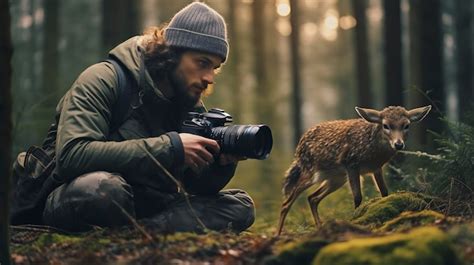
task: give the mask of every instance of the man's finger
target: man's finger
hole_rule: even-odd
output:
[[[193,162],[197,165],[199,169],[201,169],[207,166],[208,164],[209,166],[209,163],[198,155],[197,155],[193,158]]]
[[[203,138],[202,143],[208,148],[209,148],[212,153],[217,154],[220,152],[220,147],[218,143],[214,140],[206,138]]]
[[[207,162],[209,163],[213,163],[214,162],[214,158],[212,154],[206,149],[208,148],[203,148],[198,151],[198,155],[202,158]]]

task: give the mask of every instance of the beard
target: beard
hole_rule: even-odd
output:
[[[169,78],[170,83],[176,93],[175,99],[177,104],[183,107],[185,111],[187,111],[192,110],[195,105],[199,102],[200,98],[200,96],[196,96],[192,95],[193,94],[189,92],[189,87],[187,84],[186,80],[179,72],[175,70],[170,73]]]

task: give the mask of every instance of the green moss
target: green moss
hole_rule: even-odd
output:
[[[379,227],[385,222],[397,216],[404,211],[418,211],[424,209],[427,205],[426,198],[420,194],[408,192],[398,192],[382,198],[375,198],[359,207],[354,214],[353,221],[355,224],[368,225],[372,227]]]
[[[378,264],[391,265],[399,265],[397,264],[412,265],[426,264],[435,265],[456,265],[461,264],[446,234],[434,227],[424,227],[412,230],[410,233],[406,234],[401,233],[383,237],[373,238],[364,238],[354,239],[346,242],[330,244],[322,249],[314,260],[313,264],[318,265],[341,265],[345,264],[358,265],[374,265]]]
[[[278,254],[265,262],[266,265],[273,265],[296,264],[300,264],[302,265],[307,264],[311,264],[312,261],[321,248],[327,245],[329,242],[320,238],[311,238],[300,241],[291,242],[284,245],[277,250]]]
[[[474,222],[472,219],[471,222],[463,224],[457,225],[448,230],[448,234],[451,239],[454,243],[456,248],[463,258],[465,264],[474,264],[473,245],[474,247]]]
[[[49,246],[53,244],[73,244],[78,242],[82,240],[80,237],[63,235],[54,233],[50,234],[44,234],[39,237],[35,242],[34,244],[39,247],[44,247]]]
[[[20,253],[27,253],[31,251],[41,251],[54,245],[65,245],[76,244],[82,240],[80,237],[63,235],[54,233],[44,233],[39,236],[36,240],[29,244],[24,244],[18,247],[19,248],[14,248],[14,251]]]
[[[450,229],[449,229],[448,233],[451,238],[456,242],[460,244],[464,244],[469,245],[469,244],[474,245],[474,220],[471,220],[471,222],[455,226]]]
[[[20,254],[25,253],[25,254],[32,251],[35,252],[41,252],[47,249],[55,248],[58,249],[71,246],[80,249],[84,251],[90,251],[92,252],[97,251],[104,247],[104,245],[108,245],[111,244],[111,240],[106,238],[93,238],[74,236],[65,235],[54,233],[44,233],[39,236],[36,240],[29,244],[23,244],[17,247],[14,247],[13,251]]]
[[[409,229],[415,227],[424,225],[431,224],[438,220],[442,220],[446,218],[443,214],[430,210],[424,210],[419,212],[413,212],[411,211],[403,212],[397,217],[383,224],[384,225],[378,229],[381,231],[397,231]]]
[[[317,231],[317,235],[329,240],[334,241],[338,240],[338,238],[347,234],[357,234],[362,235],[371,233],[371,231],[365,227],[360,225],[354,224],[350,222],[342,220],[329,220],[323,223],[322,227]]]

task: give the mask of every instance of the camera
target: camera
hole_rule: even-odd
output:
[[[269,155],[272,149],[273,141],[271,130],[267,125],[232,125],[226,126],[226,124],[232,122],[232,116],[221,109],[214,108],[205,113],[189,112],[187,117],[182,124],[181,132],[194,134],[215,140],[220,146],[222,153],[232,154],[260,160],[266,159]]]

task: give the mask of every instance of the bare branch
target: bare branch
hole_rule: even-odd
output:
[[[187,204],[192,214],[198,223],[203,229],[204,230],[208,230],[193,208],[189,199],[189,195],[185,190],[183,186],[180,181],[175,178],[150,152],[145,148],[141,145],[137,144],[149,157],[173,182],[177,185],[179,194],[180,193],[182,193],[185,198]]]

